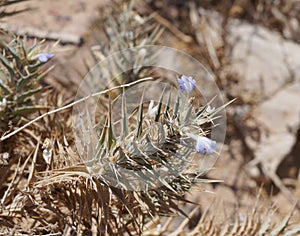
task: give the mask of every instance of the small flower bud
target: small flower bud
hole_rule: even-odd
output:
[[[149,104],[148,111],[149,116],[153,118],[154,118],[158,110],[158,106],[155,106],[154,108],[154,100],[151,100]]]
[[[42,52],[44,53],[40,53],[38,59],[40,62],[45,63],[46,62],[53,57],[54,57],[54,54],[48,53]]]
[[[195,89],[196,85],[196,83],[194,79],[192,79],[191,75],[190,77],[183,75],[182,74],[181,78],[178,79],[178,83],[181,91],[184,92],[190,93],[191,92]]]

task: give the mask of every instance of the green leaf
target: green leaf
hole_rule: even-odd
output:
[[[28,97],[29,97],[41,91],[42,89],[42,87],[39,87],[39,88],[31,90],[27,92],[23,93],[18,96],[17,97],[17,103],[19,104],[23,102],[25,98],[26,99]]]
[[[26,76],[22,76],[22,78],[17,81],[16,90],[18,92],[19,92],[25,89],[25,87],[32,79],[36,78],[38,74],[36,73],[38,72],[34,73],[33,73]]]
[[[129,133],[128,120],[127,108],[126,99],[125,89],[123,89],[122,100],[121,117],[122,115],[122,137],[125,138],[128,134]]]
[[[9,80],[13,80],[11,79],[15,77],[15,73],[14,70],[10,65],[9,61],[7,61],[7,60],[1,53],[0,56],[0,60],[1,60],[3,65],[6,67],[9,72],[10,76]]]
[[[158,105],[157,113],[155,118],[155,122],[158,122],[161,114],[161,109],[163,100],[164,94],[166,87],[164,87],[164,88],[161,95],[159,100]]]
[[[167,118],[168,117],[170,106],[172,92],[172,88],[169,92],[169,94],[165,109],[164,114]]]
[[[111,98],[109,98],[109,102],[108,119],[108,128],[107,133],[108,131],[106,138],[107,136],[107,138],[106,142],[107,140],[108,148],[110,149],[116,141],[113,128],[113,124],[112,111],[112,107]]]
[[[18,108],[13,111],[13,114],[18,115],[24,115],[29,113],[34,112],[38,110],[46,109],[50,109],[49,108],[48,106],[40,106],[36,105],[38,106],[30,106],[22,107]]]
[[[176,101],[174,105],[174,114],[177,118],[178,116],[179,107],[180,101],[180,97],[178,92],[177,96]]]
[[[0,40],[0,43],[10,52],[17,62],[18,63],[22,62],[21,61],[21,59],[19,55],[14,49],[14,48],[6,44],[7,43],[2,40]]]
[[[189,106],[186,112],[186,116],[185,116],[183,124],[185,125],[188,124],[192,113],[193,106],[189,104]]]
[[[142,128],[143,116],[143,105],[144,93],[144,89],[142,95],[142,96],[140,101],[138,113],[137,125],[136,132],[136,137],[139,137],[142,132]]]
[[[0,71],[0,86],[6,93],[10,93],[10,94],[14,93],[12,91],[4,82],[6,80],[6,76],[4,72],[3,74],[3,71]]]

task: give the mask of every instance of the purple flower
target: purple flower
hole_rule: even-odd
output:
[[[190,77],[183,75],[182,74],[181,78],[178,78],[178,82],[180,89],[182,92],[186,92],[189,93],[195,89],[196,85],[196,83],[194,79],[192,79],[191,75]]]
[[[210,139],[202,136],[200,136],[197,138],[196,151],[203,155],[206,154],[211,154],[216,151],[216,141]]]
[[[44,53],[40,53],[38,59],[40,62],[45,63],[46,62],[54,56],[54,54],[48,53],[42,52]]]

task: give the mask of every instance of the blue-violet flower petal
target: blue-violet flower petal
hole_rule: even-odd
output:
[[[46,62],[54,56],[54,54],[48,53],[47,53],[43,52],[45,53],[40,53],[38,59],[40,62],[45,63]]]
[[[182,92],[186,92],[189,93],[195,89],[196,85],[196,83],[194,79],[190,76],[190,77],[183,75],[182,74],[181,78],[178,78],[178,81],[179,87]]]
[[[203,155],[206,154],[211,154],[216,151],[216,141],[210,139],[202,136],[200,136],[197,138],[196,151]]]

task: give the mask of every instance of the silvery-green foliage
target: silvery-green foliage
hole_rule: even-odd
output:
[[[38,43],[36,42],[31,45],[26,45],[27,41],[26,38],[17,37],[10,32],[6,33],[1,28],[0,51],[0,132],[2,133],[9,130],[13,125],[17,125],[21,117],[44,107],[42,106],[38,106],[36,102],[37,96],[41,91],[40,80],[46,72],[45,70],[41,69],[41,66],[50,59],[49,54],[45,53],[42,53],[42,42]],[[7,11],[7,7],[28,0],[0,0],[0,19],[20,13],[29,9],[23,8],[19,10],[12,9]],[[40,56],[48,56],[45,60]]]
[[[132,61],[128,52],[128,49],[136,47],[142,47],[146,45],[155,45],[165,29],[152,19],[152,16],[141,16],[133,7],[135,1],[128,1],[123,4],[121,8],[116,7],[110,11],[107,8],[103,9],[103,17],[102,21],[104,23],[101,27],[105,34],[107,40],[100,39],[98,40],[99,44],[91,47],[91,51],[96,64],[117,51],[127,50],[127,52],[115,59],[114,64],[118,66],[117,71],[124,71],[122,68],[128,67],[128,63]],[[107,87],[115,86],[126,83],[138,80],[138,79],[149,76],[151,69],[140,66],[147,55],[146,61],[147,59],[148,63],[151,59],[145,50],[141,50],[138,56],[132,65],[132,69],[119,76],[112,81],[109,80],[110,77],[104,78]],[[86,67],[90,70],[89,66]]]
[[[0,56],[0,97],[0,131],[2,132],[8,129],[8,125],[17,125],[21,117],[25,116],[37,110],[46,108],[46,107],[38,105],[37,99],[42,90],[40,81],[47,72],[47,71],[41,67],[54,55],[42,51],[43,46],[43,42],[36,42],[29,46],[25,45],[27,44],[26,39],[22,39],[13,35],[10,35],[10,39],[7,43],[4,39],[0,39],[0,50],[1,48]]]
[[[121,101],[121,116],[118,121],[115,119],[112,107],[118,100],[108,100],[108,111],[104,122],[99,122],[99,140],[96,146],[96,151],[92,159],[86,163],[90,171],[109,185],[130,190],[145,190],[159,188],[162,195],[169,199],[172,195],[171,192],[180,195],[187,191],[194,182],[202,181],[200,178],[201,173],[208,171],[195,168],[192,165],[198,162],[194,158],[201,158],[201,155],[216,154],[216,143],[205,136],[209,134],[214,125],[213,121],[219,110],[223,108],[217,109],[211,109],[208,105],[201,107],[194,107],[192,104],[193,97],[188,93],[192,92],[166,85],[158,101],[151,100],[150,102],[144,101],[144,94],[141,95],[140,101],[135,108],[131,108],[126,99],[126,91],[125,89],[120,97]],[[146,85],[140,89],[150,87]],[[205,137],[205,143],[202,142]]]

